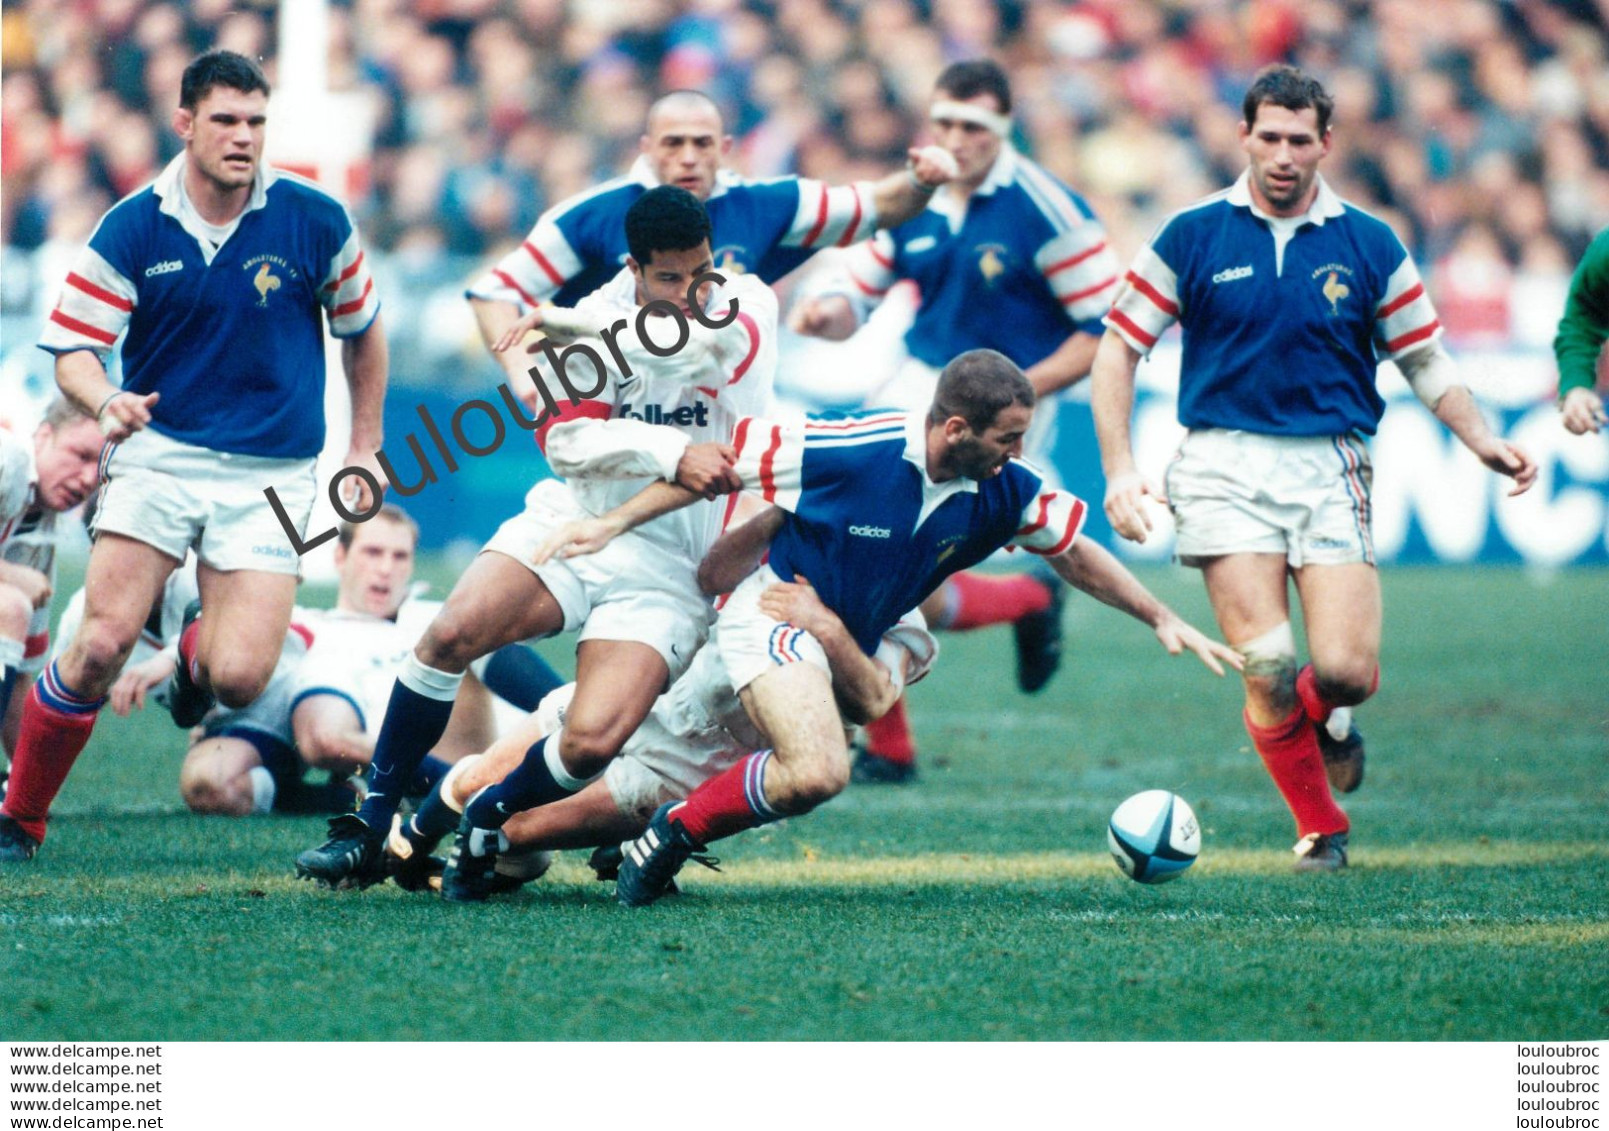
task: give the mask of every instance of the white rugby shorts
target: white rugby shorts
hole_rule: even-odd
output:
[[[808,631],[770,617],[759,609],[758,602],[765,588],[781,580],[768,565],[762,565],[733,591],[718,617],[714,643],[718,647],[733,689],[738,692],[767,672],[796,663],[810,663],[831,676],[829,661],[819,641]]]
[[[1220,429],[1190,430],[1166,472],[1164,485],[1177,528],[1176,556],[1183,565],[1201,565],[1205,559],[1241,552],[1284,554],[1292,569],[1311,564],[1327,565],[1375,562],[1370,499],[1372,464],[1366,444],[1356,436],[1286,437]]]
[[[251,570],[296,576],[300,560],[263,491],[271,486],[299,536],[304,536],[316,493],[315,459],[280,459],[221,452],[183,443],[147,427],[107,451],[102,462],[103,484],[93,526],[94,534],[115,533],[140,541],[182,562],[188,549],[194,548],[202,562],[219,571]]]
[[[588,517],[561,481],[544,479],[528,492],[524,511],[503,523],[482,550],[504,554],[529,568],[551,592],[564,613],[564,631],[580,631],[580,641],[595,639],[638,642],[652,647],[665,659],[672,683],[682,674],[708,635],[712,605],[699,589],[695,563],[673,559],[662,549],[629,532],[617,538],[598,553],[534,565],[533,554],[546,537],[568,521]]]

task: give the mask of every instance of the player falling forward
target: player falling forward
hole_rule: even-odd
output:
[[[84,502],[96,485],[102,439],[92,417],[70,401],[58,398],[48,406],[43,420],[28,441],[0,428],[0,721],[0,738],[8,755],[15,747],[20,727],[23,696],[12,695],[20,675],[37,675],[48,654],[50,602],[54,587],[58,515]],[[0,797],[5,793],[6,774],[0,771]]]
[[[899,279],[913,280],[922,297],[904,342],[909,359],[867,399],[866,405],[921,411],[930,403],[938,374],[947,361],[972,348],[994,348],[1023,368],[1041,404],[1024,445],[1031,459],[1051,468],[1059,393],[1087,375],[1121,271],[1101,226],[1083,199],[1010,145],[1012,94],[1004,71],[990,60],[953,63],[938,78],[928,114],[935,139],[956,161],[960,171],[920,215],[857,246],[841,271],[818,296],[798,305],[789,318],[795,330],[834,340],[847,339]],[[934,592],[922,605],[929,623],[940,629],[964,630],[1014,622],[1018,645],[1019,685],[1027,692],[1044,686],[1060,662],[1062,589],[1053,576],[1037,572],[1009,578],[959,573]],[[902,708],[868,731],[868,756],[857,762],[857,774],[872,780],[903,780],[914,764],[914,747]]]
[[[298,874],[327,883],[378,882],[381,841],[398,807],[399,791],[442,732],[462,674],[471,661],[508,642],[577,630],[577,693],[561,730],[533,746],[520,769],[466,813],[472,850],[493,842],[507,814],[577,793],[606,767],[670,682],[683,671],[706,636],[710,605],[697,586],[696,567],[720,531],[727,506],[704,500],[736,486],[725,445],[737,419],[768,404],[775,367],[776,302],[767,285],[743,275],[713,285],[708,216],[697,199],[683,189],[663,186],[644,193],[628,210],[624,227],[631,252],[626,271],[574,310],[574,322],[607,331],[595,347],[576,344],[558,356],[563,370],[596,360],[596,385],[585,399],[566,399],[548,414],[536,435],[557,474],[593,476],[570,485],[550,479],[531,488],[524,512],[504,524],[458,583],[398,677],[376,748],[371,792],[356,816],[333,820],[327,843],[298,857]],[[553,531],[573,519],[603,512],[653,477],[679,481],[701,500],[694,508],[644,527],[595,560],[536,564],[533,552]],[[511,350],[526,331],[517,323],[497,344]],[[650,302],[642,323],[646,341],[631,324]],[[667,354],[681,327],[686,341]],[[648,317],[668,307],[676,316]]]
[[[1297,868],[1332,871],[1346,866],[1349,822],[1331,792],[1354,790],[1362,780],[1365,750],[1349,713],[1378,688],[1382,612],[1371,532],[1371,465],[1363,437],[1373,434],[1384,409],[1375,378],[1379,358],[1394,360],[1421,399],[1489,469],[1515,478],[1514,495],[1530,487],[1538,468],[1524,452],[1492,434],[1439,339],[1442,331],[1414,264],[1390,227],[1340,200],[1317,172],[1331,145],[1331,100],[1320,84],[1291,66],[1263,70],[1245,96],[1240,134],[1250,167],[1232,187],[1172,216],[1137,257],[1110,317],[1094,368],[1093,408],[1107,480],[1106,511],[1117,533],[1140,542],[1152,526],[1142,504],[1146,496],[1167,500],[1177,521],[1179,561],[1201,568],[1222,633],[1245,656],[1245,727],[1297,822]],[[1191,430],[1168,470],[1166,496],[1136,470],[1128,433],[1136,365],[1175,321],[1184,331],[1178,419]],[[1312,662],[1299,670],[1289,615],[1288,578],[1295,580]]]
[[[601,879],[612,879],[620,857],[618,845],[641,834],[660,805],[685,798],[696,787],[767,745],[744,709],[722,661],[718,640],[712,638],[650,713],[603,775],[574,796],[514,815],[502,829],[494,875],[480,871],[441,888],[445,899],[476,902],[546,866],[539,854],[558,849],[603,847],[593,858]],[[763,609],[800,625],[821,643],[830,666],[834,697],[846,725],[872,721],[894,704],[905,686],[927,675],[939,648],[914,611],[884,634],[874,655],[868,657],[843,625],[807,585],[777,583],[760,596]],[[531,745],[562,726],[573,687],[553,692],[526,728],[503,739],[483,756],[466,757],[440,784],[437,791],[388,841],[388,870],[404,887],[422,888],[436,865],[427,855],[438,839],[454,828],[468,800],[515,768]]]
[[[1239,667],[1238,655],[1199,633],[1149,593],[1113,556],[1078,535],[1086,506],[1068,492],[1047,488],[1039,475],[1017,459],[1033,413],[1034,390],[1015,363],[991,350],[965,353],[945,367],[927,413],[867,413],[790,427],[750,418],[739,423],[735,442],[742,481],[784,512],[737,529],[731,537],[770,538],[768,561],[739,585],[721,611],[715,630],[723,661],[749,717],[771,745],[703,784],[680,805],[664,804],[627,854],[619,875],[618,897],[629,905],[645,905],[665,893],[680,865],[710,842],[779,818],[805,813],[840,793],[849,780],[849,755],[832,690],[830,666],[820,641],[802,626],[770,615],[762,596],[773,583],[806,579],[868,655],[884,633],[949,574],[974,564],[1004,546],[1021,547],[1044,557],[1065,581],[1149,625],[1170,654],[1188,649],[1220,675],[1220,661]],[[625,530],[692,499],[674,484],[656,484],[605,516],[561,530],[543,552],[591,553]]]
[[[261,163],[270,87],[256,65],[239,54],[213,50],[186,67],[173,123],[185,146],[153,184],[118,203],[102,220],[75,265],[39,345],[56,356],[56,381],[65,395],[94,415],[108,439],[82,627],[61,657],[47,666],[26,701],[8,794],[0,814],[0,862],[29,860],[44,839],[49,806],[89,738],[99,712],[168,577],[193,546],[200,556],[199,584],[208,612],[183,648],[180,678],[229,706],[244,706],[260,694],[275,667],[294,601],[298,559],[263,491],[274,488],[294,529],[303,532],[315,495],[315,460],[323,442],[324,354],[322,313],[342,345],[354,421],[346,463],[375,470],[387,358],[378,305],[353,223],[340,203],[310,183]],[[121,335],[124,386],[109,382],[104,361]]]

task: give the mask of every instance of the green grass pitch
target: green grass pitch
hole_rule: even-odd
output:
[[[389,888],[330,894],[290,879],[291,858],[322,835],[317,819],[200,819],[182,812],[175,788],[182,743],[164,718],[105,719],[58,803],[50,841],[32,865],[0,873],[0,1034],[12,1039],[838,1039],[1451,1040],[1609,1038],[1609,858],[1603,813],[1609,785],[1608,576],[1593,570],[1538,577],[1517,569],[1388,570],[1384,688],[1360,717],[1370,744],[1369,780],[1353,799],[1354,868],[1334,877],[1290,872],[1291,824],[1240,728],[1238,684],[1164,655],[1140,626],[1083,598],[1068,605],[1068,661],[1053,686],[1034,698],[1016,693],[1004,631],[946,637],[938,671],[911,696],[924,770],[913,788],[855,787],[818,813],[721,844],[722,874],[689,867],[682,897],[628,912],[568,854],[541,883],[482,907],[456,907]],[[1195,806],[1205,828],[1201,861],[1176,883],[1150,889],[1122,878],[1105,853],[1104,820],[1118,800],[1152,786],[1177,790]],[[1197,624],[1210,622],[1198,579],[1184,570],[1146,568],[1142,577]]]

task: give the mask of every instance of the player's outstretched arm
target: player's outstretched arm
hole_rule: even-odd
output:
[[[800,574],[793,583],[780,582],[766,588],[759,600],[759,609],[769,616],[810,632],[821,645],[828,659],[835,694],[842,712],[849,721],[861,724],[883,717],[902,693],[881,663],[864,654],[838,616],[822,602],[807,579]]]
[[[1091,406],[1106,480],[1105,512],[1113,528],[1124,538],[1143,543],[1153,526],[1144,501],[1147,496],[1165,502],[1163,490],[1139,473],[1133,457],[1130,425],[1134,401],[1135,374],[1141,355],[1125,338],[1110,328],[1099,342],[1092,369]]]
[[[1162,603],[1109,552],[1088,538],[1078,538],[1067,551],[1047,559],[1059,575],[1076,588],[1150,626],[1169,653],[1176,655],[1188,649],[1216,674],[1222,676],[1224,663],[1239,671],[1242,667],[1241,657],[1232,649],[1207,637]]]
[[[533,554],[533,563],[541,565],[556,557],[564,559],[598,552],[620,535],[653,519],[690,505],[703,497],[677,484],[661,481],[651,484],[630,499],[601,516],[566,523],[546,539]]]
[[[951,180],[959,170],[954,158],[940,146],[931,145],[908,150],[908,167],[875,182],[872,195],[876,211],[877,226],[883,228],[897,227],[924,211],[937,188]]]
[[[717,539],[699,566],[698,578],[701,589],[707,595],[713,597],[730,592],[758,568],[784,518],[783,510],[772,505],[740,525],[729,529]]]

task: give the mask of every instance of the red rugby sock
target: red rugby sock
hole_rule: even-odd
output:
[[[903,694],[890,710],[880,718],[865,725],[868,752],[873,755],[898,764],[909,765],[914,763],[916,755],[914,741],[905,706],[905,699]]]
[[[98,716],[96,710],[71,714],[42,702],[37,682],[24,702],[18,741],[12,756],[10,775],[3,812],[18,822],[35,841],[44,842],[49,809],[77,758],[88,741]]]
[[[1332,701],[1323,695],[1318,686],[1314,667],[1310,662],[1299,671],[1296,681],[1296,690],[1306,717],[1316,724],[1323,725],[1336,708],[1344,705]],[[1372,696],[1379,688],[1381,677],[1380,669],[1377,664],[1368,694]]]
[[[685,802],[671,811],[671,817],[681,822],[690,836],[701,845],[778,819],[780,815],[770,808],[764,797],[764,773],[772,752],[768,750],[751,755],[695,789]]]
[[[1258,726],[1245,714],[1243,721],[1257,751],[1295,818],[1299,837],[1314,833],[1324,834],[1348,831],[1350,821],[1334,801],[1325,771],[1315,732],[1305,711],[1299,707],[1287,719],[1268,727]]]
[[[947,615],[938,627],[953,631],[964,631],[997,624],[1013,623],[1025,615],[1046,610],[1051,604],[1051,595],[1045,585],[1026,574],[990,576],[969,572],[954,574],[946,583]]]

